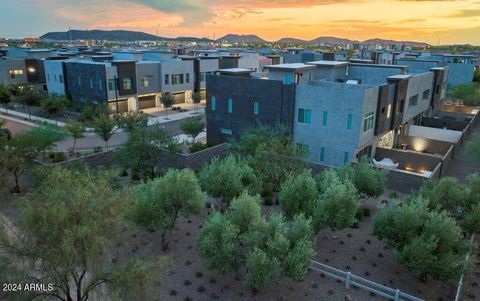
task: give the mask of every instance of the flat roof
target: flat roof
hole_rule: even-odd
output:
[[[387,77],[387,79],[396,80],[401,80],[409,78],[413,77],[412,76],[411,74],[407,74],[403,75],[399,74],[400,75],[395,75]]]
[[[321,60],[317,61],[307,62],[306,64],[310,65],[314,65],[320,67],[339,67],[349,65],[349,62],[343,61],[334,61]]]
[[[437,55],[443,55],[445,57],[465,57],[472,58],[476,56],[472,55],[458,54],[457,54],[434,54]]]
[[[253,71],[253,69],[241,68],[227,68],[225,69],[221,69],[217,70],[218,72],[225,73],[235,74],[242,73],[252,73]]]
[[[298,70],[310,70],[316,68],[316,66],[314,65],[309,65],[302,63],[283,63],[285,64],[281,64],[264,66],[264,68],[268,69],[279,70],[295,71]]]
[[[429,69],[432,71],[442,71],[447,69],[444,67],[433,67]]]
[[[380,64],[371,64],[359,63],[355,63],[351,62],[350,65],[353,66],[365,67],[378,68],[384,68],[403,69],[408,69],[409,67],[410,66],[402,65],[398,65]]]

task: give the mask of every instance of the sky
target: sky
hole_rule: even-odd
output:
[[[255,34],[267,40],[272,41],[285,37],[292,37],[310,40],[322,36],[333,36],[363,41],[370,38],[379,38],[428,42],[432,44],[469,44],[480,45],[480,0],[274,0],[0,0],[0,37],[37,37],[49,31],[65,31],[69,29],[95,29],[110,30],[121,29],[141,31],[166,37],[188,36],[218,38],[228,33],[247,34]]]

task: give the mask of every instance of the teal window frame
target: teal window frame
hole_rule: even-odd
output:
[[[254,114],[257,115],[259,114],[259,104],[258,102],[254,102],[254,109],[253,107],[254,111]]]
[[[327,126],[328,122],[328,112],[326,111],[323,112],[322,124],[323,126]]]
[[[233,102],[232,98],[229,98],[228,101],[228,113],[232,113],[233,111]]]
[[[298,108],[298,114],[297,121],[300,123],[311,124],[311,109]]]
[[[353,118],[352,114],[348,114],[347,119],[347,129],[351,129],[352,128],[352,124]]]
[[[211,102],[211,110],[214,111],[216,110],[216,97],[212,97]]]
[[[230,129],[225,128],[221,128],[221,133],[223,134],[232,135],[233,133],[234,132]]]
[[[323,162],[325,161],[325,147],[321,147],[320,150],[320,161]]]
[[[349,161],[349,152],[344,152],[344,163],[348,163]]]
[[[285,78],[284,83],[287,85],[291,85],[293,82],[293,74],[291,73],[285,73]]]

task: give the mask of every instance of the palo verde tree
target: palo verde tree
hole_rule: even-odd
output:
[[[4,107],[6,109],[7,115],[8,113],[8,106],[9,104],[12,100],[12,96],[10,92],[6,86],[2,85],[0,85],[0,105]]]
[[[221,198],[222,202],[229,204],[232,199],[239,196],[244,190],[251,194],[255,194],[259,192],[261,188],[261,182],[255,174],[253,169],[246,162],[231,155],[224,159],[215,158],[207,165],[202,169],[199,175],[199,180],[203,189],[211,196]]]
[[[170,169],[163,177],[156,178],[140,185],[136,186],[133,192],[134,206],[132,217],[135,223],[150,232],[154,232],[158,230],[161,232],[161,242],[164,250],[168,249],[167,235],[174,229],[176,221],[180,215],[187,217],[192,214],[199,214],[203,206],[205,197],[201,189],[194,172],[191,169],[177,170]]]
[[[386,242],[387,246],[395,248],[397,252],[397,260],[411,271],[419,276],[422,281],[426,282],[428,277],[441,280],[451,280],[456,279],[471,267],[471,259],[465,263],[465,257],[471,246],[470,242],[462,236],[461,230],[453,219],[445,211],[429,210],[428,202],[421,198],[416,197],[403,204],[397,204],[390,208],[383,208],[374,218],[374,235]]]
[[[184,121],[180,124],[180,128],[183,132],[186,135],[190,136],[192,139],[192,143],[195,143],[195,140],[198,135],[205,129],[205,124],[202,118],[189,118]]]
[[[120,114],[115,116],[115,120],[116,120],[118,126],[123,129],[130,133],[139,128],[142,128],[147,126],[148,120],[148,116],[145,114],[141,112],[135,112],[131,111],[121,115]]]
[[[25,134],[27,137],[26,139],[30,141],[31,146],[36,148],[41,154],[43,161],[45,158],[45,154],[53,149],[56,143],[65,139],[69,135],[64,129],[54,126],[48,125],[46,126],[42,126],[33,128],[33,129]]]
[[[65,301],[87,301],[92,297],[115,300],[152,300],[153,296],[158,294],[154,284],[165,266],[165,259],[161,257],[133,257],[116,242],[127,239],[123,228],[128,227],[125,195],[112,180],[115,174],[108,171],[93,171],[85,168],[73,169],[55,168],[45,175],[45,179],[33,192],[26,196],[18,222],[12,222],[2,217],[0,224],[0,277],[9,282],[43,284],[52,283],[52,289],[34,293],[36,298],[40,297]],[[11,297],[27,300],[34,297],[24,290]]]
[[[158,126],[154,126],[150,127],[141,127],[130,133],[127,142],[119,148],[115,155],[117,161],[122,168],[126,169],[130,168],[134,172],[138,173],[144,179],[150,178],[151,179],[155,178],[161,170],[160,167],[161,160],[168,156],[168,155],[177,151],[178,147],[175,143],[174,139]]]
[[[260,198],[244,193],[232,201],[230,206],[224,214],[216,212],[210,215],[202,228],[198,242],[198,248],[206,267],[224,273],[236,273],[244,278],[247,284],[254,290],[262,289],[283,275],[297,281],[301,280],[307,271],[311,258],[314,254],[313,245],[313,231],[310,219],[306,218],[302,215],[295,216],[291,222],[287,222],[281,213],[272,213],[267,219],[261,215]],[[245,275],[240,275],[244,271]]]
[[[27,107],[29,118],[30,121],[31,119],[31,107],[40,105],[40,103],[45,95],[41,92],[37,91],[30,87],[24,87],[23,89],[19,90],[17,90],[17,96],[13,99],[17,102],[22,104]]]
[[[450,94],[450,98],[457,99],[462,101],[464,105],[471,106],[476,106],[480,105],[480,83],[474,82],[469,83],[457,85],[451,89]]]
[[[50,94],[43,96],[40,102],[40,107],[42,111],[46,114],[50,116],[55,116],[59,114],[66,108],[70,105],[70,100],[65,96],[59,95]]]
[[[12,175],[15,183],[12,192],[20,193],[20,178],[27,168],[29,166],[33,163],[33,161],[38,155],[40,151],[38,147],[34,144],[32,144],[30,132],[26,132],[15,136],[8,140],[3,141],[0,147],[0,168]]]
[[[108,148],[108,142],[112,136],[116,124],[115,122],[108,114],[104,113],[105,114],[99,114],[93,121],[93,128],[96,135],[100,137],[105,143],[107,150]]]
[[[65,128],[73,139],[72,153],[75,154],[75,150],[77,139],[80,139],[84,137],[84,133],[86,129],[83,123],[79,121],[76,121],[70,120],[66,123]]]

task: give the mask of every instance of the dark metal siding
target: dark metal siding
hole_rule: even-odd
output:
[[[106,72],[105,65],[101,64],[93,64],[83,63],[69,62],[65,64],[65,78],[67,83],[66,87],[67,91],[67,95],[71,97],[74,102],[87,102],[105,103],[107,99]],[[89,85],[92,78],[93,88]]]

